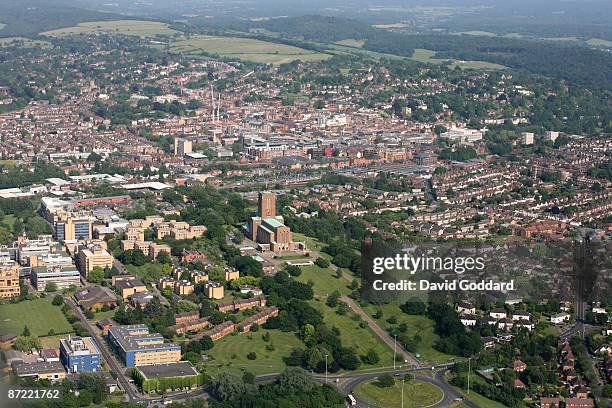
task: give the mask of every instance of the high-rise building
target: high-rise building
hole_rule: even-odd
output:
[[[19,268],[16,263],[11,261],[0,265],[0,298],[8,298],[18,296],[20,295],[19,274]]]
[[[185,154],[192,153],[193,149],[193,145],[191,140],[183,139],[179,138],[175,138],[174,141],[174,154],[178,156],[184,156]]]
[[[259,217],[263,218],[274,217],[276,216],[276,196],[272,193],[268,191],[264,192],[260,192],[258,198],[258,207]]]

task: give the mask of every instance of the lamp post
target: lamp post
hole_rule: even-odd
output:
[[[328,354],[325,354],[325,382],[327,385],[328,381],[328,368],[327,364]]]
[[[396,366],[396,341],[397,335],[394,335],[394,351],[393,364],[393,368],[395,372]]]
[[[468,358],[468,370],[467,387],[467,393],[469,396],[470,390],[470,381],[471,363],[471,358],[472,357]]]
[[[402,377],[401,395],[401,408],[404,408],[404,387],[405,379],[406,378]]]

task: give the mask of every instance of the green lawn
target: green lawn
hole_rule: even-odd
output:
[[[21,334],[26,324],[33,336],[46,336],[51,328],[57,333],[68,333],[73,331],[72,327],[63,314],[60,308],[51,304],[51,299],[45,298],[8,304],[0,306],[0,334],[12,333]]]
[[[58,29],[41,33],[42,35],[51,36],[62,36],[84,34],[108,34],[129,35],[143,37],[153,37],[157,35],[171,35],[178,32],[169,28],[168,24],[159,22],[134,20],[116,20],[114,21],[102,21],[86,22],[80,23],[76,26]]]
[[[417,350],[420,355],[421,360],[438,363],[444,363],[455,357],[450,355],[445,354],[433,349],[433,345],[439,338],[434,332],[434,322],[426,316],[422,316],[408,315],[402,312],[396,304],[388,304],[380,306],[368,305],[363,308],[371,317],[379,309],[383,310],[383,315],[381,319],[376,320],[380,327],[386,330],[393,326],[397,326],[402,323],[408,324],[408,335],[418,335],[422,338]],[[391,324],[386,321],[392,316],[396,316],[397,324]]]
[[[142,266],[126,265],[125,266],[129,273],[134,274],[142,278],[145,284],[151,284],[153,285],[157,283],[159,279],[166,275],[162,270],[163,264],[157,263],[148,263]]]
[[[453,386],[454,389],[461,394],[466,398],[470,400],[482,408],[506,408],[506,406],[500,403],[487,398],[471,390],[469,396],[466,390]],[[485,380],[481,377],[477,375],[473,375],[472,378],[473,383],[479,382],[483,383]],[[447,378],[452,378],[452,374],[447,376]]]
[[[296,337],[295,333],[288,333],[275,330],[265,330],[261,329],[257,332],[229,335],[220,340],[215,342],[214,348],[207,353],[215,359],[205,364],[207,373],[213,375],[223,372],[229,372],[240,373],[243,368],[257,375],[262,374],[280,372],[285,368],[283,357],[287,357],[294,348],[303,348],[304,344]],[[265,342],[262,337],[266,331],[270,333],[271,342]],[[258,357],[254,360],[250,360],[245,356],[251,352],[255,352]],[[274,346],[273,352],[265,349],[270,343]]]
[[[298,281],[306,283],[311,279],[314,283],[313,289],[316,295],[326,296],[337,290],[342,294],[348,294],[352,291],[348,288],[348,283],[345,279],[336,277],[336,272],[329,268],[321,268],[315,265],[310,265],[308,266],[301,266],[302,274],[297,279]]]
[[[307,236],[303,234],[293,232],[292,237],[293,235],[293,240],[297,242],[305,242],[307,247],[307,249],[311,250],[320,251],[325,245],[315,238]]]
[[[105,319],[109,319],[113,317],[115,313],[115,310],[110,310],[106,311],[102,311],[94,313],[94,321],[100,321]]]
[[[357,386],[354,392],[356,396],[377,407],[386,408],[401,408],[402,388],[401,380],[396,379],[395,385],[388,388],[382,388],[376,385],[376,380],[365,382]],[[421,381],[413,380],[403,385],[404,401],[404,407],[426,407],[435,404],[443,398],[443,392],[437,387],[431,384]]]
[[[340,337],[343,347],[349,347],[354,349],[359,356],[366,354],[370,348],[375,350],[380,358],[379,364],[371,365],[362,365],[359,369],[366,369],[384,366],[391,366],[393,363],[393,350],[384,343],[369,327],[361,328],[358,320],[352,319],[357,315],[350,310],[346,315],[339,315],[336,310],[329,307],[322,301],[311,301],[311,305],[321,312],[324,317],[324,322],[331,327],[337,327],[341,333]]]

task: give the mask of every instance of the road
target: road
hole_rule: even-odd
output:
[[[460,398],[462,404],[470,408],[480,408],[473,402],[466,399],[449,384],[445,381],[445,376],[448,371],[449,364],[438,366],[438,371],[431,370],[431,367],[406,369],[395,372],[395,374],[404,375],[414,373],[416,380],[426,382],[437,387],[442,391],[443,395],[442,399],[428,408],[440,408],[449,407],[455,402],[459,402]],[[353,394],[356,387],[360,384],[380,377],[385,374],[394,373],[392,371],[374,373],[350,374],[341,376],[329,375],[327,378],[327,383],[333,386],[340,392],[346,395]],[[255,377],[258,381],[270,381],[275,379],[280,374],[268,374]],[[372,406],[356,397],[358,406],[364,408],[372,408]],[[322,375],[314,375],[314,380],[320,383],[326,383],[326,378]],[[433,377],[424,374],[434,371]]]
[[[418,360],[407,351],[398,343],[369,316],[354,300],[346,296],[341,296],[341,300],[347,304],[354,312],[358,314],[379,337],[382,340],[392,349],[396,350],[398,354],[403,355],[403,360],[408,362],[408,364],[416,366],[420,364]]]
[[[101,337],[97,331],[86,318],[80,309],[70,297],[64,297],[65,301],[73,310],[96,344],[102,354],[104,359],[109,366],[117,375],[117,380],[123,390],[124,390],[129,401],[137,401],[143,399],[131,385],[124,373],[124,369],[120,363],[116,359],[114,354],[108,349],[108,345]]]

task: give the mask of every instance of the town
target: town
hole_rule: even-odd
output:
[[[10,44],[0,47],[0,344],[5,386],[62,389],[64,405],[77,407],[220,406],[381,406],[405,406],[586,408],[609,406],[612,400],[612,278],[609,262],[612,227],[612,192],[610,108],[606,93],[555,78],[509,69],[466,69],[374,55],[345,54],[272,63],[175,51],[170,44],[188,37],[175,33],[132,36],[106,32],[40,36],[49,46]],[[364,259],[368,245],[430,255],[436,251],[471,251],[487,255],[486,276],[466,276],[460,288],[446,285],[456,272],[432,274],[414,298],[408,291],[377,299],[370,290]],[[400,286],[400,279],[384,284],[386,289]]]

